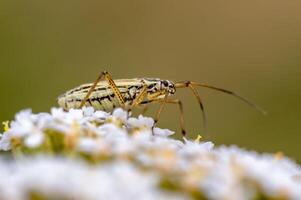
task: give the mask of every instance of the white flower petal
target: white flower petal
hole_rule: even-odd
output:
[[[163,129],[155,127],[153,131],[154,131],[154,135],[160,136],[167,137],[174,134],[175,132],[168,129]]]
[[[11,149],[11,145],[10,140],[11,136],[10,138],[10,134],[6,133],[4,134],[3,134],[0,140],[0,150],[2,150],[7,151]]]
[[[95,110],[94,109],[93,107],[83,107],[83,112],[84,116],[88,117],[86,116],[92,116],[93,115]]]
[[[136,118],[132,117],[128,119],[127,124],[131,127],[140,127],[149,128],[149,129],[153,127],[154,123],[154,120],[152,118],[148,117],[144,117],[141,115],[140,114],[138,118]]]
[[[127,111],[124,110],[120,108],[117,108],[113,111],[112,116],[113,116],[120,119],[120,120],[125,122],[127,119],[128,115]]]
[[[43,143],[44,139],[44,135],[42,133],[40,134],[32,134],[25,138],[24,142],[25,146],[29,147],[30,148],[34,148],[38,147]]]

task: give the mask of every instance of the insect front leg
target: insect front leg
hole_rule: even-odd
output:
[[[168,98],[168,94],[167,92],[162,100],[162,102],[160,106],[154,119],[154,124],[152,128],[153,130],[158,121],[162,111],[166,104],[167,98]],[[153,101],[157,99],[152,99],[149,101]],[[152,132],[153,134],[153,131]]]
[[[186,132],[184,124],[184,113],[183,106],[182,102],[178,99],[167,99],[166,98],[165,103],[172,104],[177,104],[179,108],[180,114],[180,124],[181,132],[184,137],[186,136]],[[164,103],[164,100],[160,99],[156,99],[149,101],[145,101],[140,104],[145,104],[152,103],[152,102],[161,104]],[[157,121],[158,123],[158,118]]]
[[[92,93],[99,82],[99,81],[103,80],[103,79],[107,81],[113,92],[117,98],[121,107],[124,108],[125,106],[125,101],[121,93],[115,83],[111,76],[107,71],[103,71],[97,78],[92,85],[84,99],[82,101],[80,105],[80,109],[81,108],[85,105],[86,102],[89,98],[91,94]]]
[[[147,106],[149,105],[144,105],[140,108],[142,109],[141,114],[141,115],[145,115],[145,114],[147,111],[149,107]],[[141,105],[141,104],[140,103],[140,105]]]
[[[175,87],[178,88],[183,88],[187,87],[190,88],[194,95],[197,99],[198,103],[199,103],[202,115],[203,123],[204,128],[203,128],[205,133],[207,133],[207,120],[204,106],[201,98],[198,92],[195,88],[194,86],[195,86],[192,82],[188,81],[183,81],[185,82],[179,82],[175,84]]]

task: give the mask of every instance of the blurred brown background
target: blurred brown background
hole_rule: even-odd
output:
[[[263,116],[234,98],[220,93],[201,88],[199,90],[205,102],[208,118],[208,126],[213,142],[217,144],[234,144],[251,149],[270,152],[282,151],[287,155],[301,161],[300,147],[301,131],[300,123],[301,111],[301,55],[301,0],[284,1],[280,0],[230,1],[207,1],[195,0],[179,1],[173,0],[89,1],[78,1],[0,0],[0,7],[0,120],[13,119],[15,113],[21,109],[32,108],[34,112],[49,111],[52,106],[56,106],[56,97],[65,91],[86,82],[92,82],[101,71],[107,69],[115,78],[156,77],[173,80],[195,80],[234,90],[253,100],[269,112],[269,116]],[[189,90],[180,90],[176,96],[184,101],[186,125],[191,138],[201,132],[201,116],[197,102]],[[177,106],[169,106],[165,111],[158,126],[179,131]]]

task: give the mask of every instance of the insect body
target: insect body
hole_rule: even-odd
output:
[[[121,95],[120,102],[117,94],[114,91],[114,90],[107,81],[99,81],[85,102],[84,106],[91,106],[98,110],[111,111],[117,107],[122,107],[126,109],[130,109],[133,105],[134,101],[143,90],[145,90],[145,95],[143,100],[147,100],[160,99],[164,98],[164,97],[167,92],[170,96],[175,93],[175,87],[173,83],[169,81],[165,80],[156,79],[148,78],[137,78],[133,79],[120,79],[114,80],[114,82]],[[58,98],[58,102],[60,106],[67,110],[71,108],[80,108],[83,101],[93,84],[84,84],[80,86],[69,91],[62,95]]]
[[[145,106],[151,103],[157,103],[161,104],[155,118],[155,126],[166,103],[167,104],[178,104],[180,111],[180,124],[184,137],[186,133],[184,128],[183,107],[180,100],[171,98],[178,88],[190,88],[193,93],[196,97],[199,103],[202,113],[204,126],[206,126],[206,118],[203,104],[199,94],[195,87],[197,86],[209,88],[230,94],[242,100],[264,114],[266,112],[248,100],[231,91],[197,82],[187,81],[174,82],[155,78],[145,78],[121,79],[113,80],[111,76],[108,72],[104,71],[95,81],[94,83],[88,84],[84,84],[68,91],[64,94],[58,97],[58,104],[66,110],[73,108],[80,108],[84,106],[91,106],[98,110],[112,111],[115,107],[121,107],[125,109],[130,110],[135,107],[143,105]]]

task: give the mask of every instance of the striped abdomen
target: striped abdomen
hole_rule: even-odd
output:
[[[91,106],[98,110],[112,111],[116,107],[120,107],[119,102],[114,93],[110,87],[106,82],[102,81],[97,86],[86,101],[85,106]],[[85,97],[92,84],[84,84],[67,92],[63,95],[58,98],[58,102],[60,106],[67,110],[73,108],[79,108],[82,101]],[[116,84],[123,97],[125,101],[125,108],[129,107],[139,91],[143,86],[141,82],[136,81],[129,85],[128,82],[123,84],[116,82]]]

